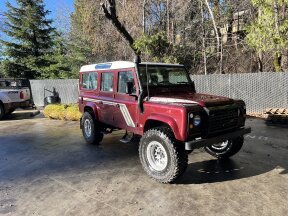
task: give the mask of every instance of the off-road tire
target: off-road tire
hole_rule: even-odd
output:
[[[85,112],[82,117],[81,119],[81,123],[82,133],[84,138],[87,143],[87,144],[98,145],[99,145],[101,141],[102,141],[104,136],[100,129],[100,123],[95,119],[94,114],[89,112]],[[89,121],[91,126],[91,134],[87,134],[87,133],[85,130],[85,121]]]
[[[139,148],[139,155],[141,163],[146,173],[152,178],[159,182],[164,183],[172,183],[184,172],[187,167],[188,161],[188,157],[183,144],[176,141],[172,132],[170,128],[164,127],[154,128],[149,130],[145,132],[140,141]],[[167,164],[164,170],[158,171],[154,169],[149,163],[147,150],[149,143],[154,142],[152,141],[156,141],[161,144],[164,148],[167,154]]]
[[[0,102],[0,120],[4,117],[5,113],[4,105]]]
[[[211,155],[219,159],[227,159],[239,152],[243,145],[244,141],[244,140],[243,136],[241,136],[236,138],[228,140],[228,144],[225,148],[220,150],[218,149],[213,148],[213,144],[212,146],[205,147],[205,151]]]

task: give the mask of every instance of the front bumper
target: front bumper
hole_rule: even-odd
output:
[[[250,127],[245,127],[232,132],[231,132],[218,136],[205,139],[199,139],[186,142],[185,143],[185,150],[191,150],[207,146],[210,146],[214,144],[222,142],[226,140],[235,138],[252,132]]]

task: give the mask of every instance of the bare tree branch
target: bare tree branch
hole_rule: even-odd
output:
[[[134,46],[134,40],[133,38],[122,23],[119,20],[116,13],[116,5],[115,0],[108,0],[109,6],[109,11],[106,7],[104,3],[101,3],[102,8],[106,18],[109,19],[116,28],[119,33],[127,40],[132,50],[134,51],[135,55],[140,55],[140,53]]]

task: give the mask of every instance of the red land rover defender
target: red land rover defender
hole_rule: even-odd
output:
[[[139,148],[140,161],[148,175],[160,182],[165,183],[171,183],[184,172],[187,166],[188,154],[195,149],[204,147],[208,153],[220,159],[227,158],[237,153],[243,145],[243,135],[251,132],[251,128],[244,127],[245,123],[246,111],[245,103],[241,100],[236,100],[218,96],[196,93],[194,82],[190,78],[188,73],[183,65],[154,63],[141,63],[137,61],[133,62],[120,61],[83,66],[80,71],[79,100],[79,107],[83,115],[81,121],[81,128],[86,142],[90,144],[99,144],[103,138],[104,134],[117,130],[127,130],[121,141],[128,142],[134,137],[141,137]]]

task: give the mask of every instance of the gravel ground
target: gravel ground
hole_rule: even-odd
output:
[[[82,137],[78,122],[69,122],[49,120],[23,112],[14,114],[0,122],[0,215],[45,215],[49,216],[64,215],[186,215],[287,215],[288,209],[288,141],[287,127],[267,126],[263,120],[255,119],[248,119],[246,124],[252,127],[253,132],[245,138],[245,144],[241,152],[226,162],[219,161],[210,156],[200,149],[189,155],[189,164],[185,173],[175,184],[167,185],[158,183],[149,178],[144,172],[138,158],[137,144],[123,144],[119,142],[123,132],[118,132],[105,137],[100,147],[86,145]]]

